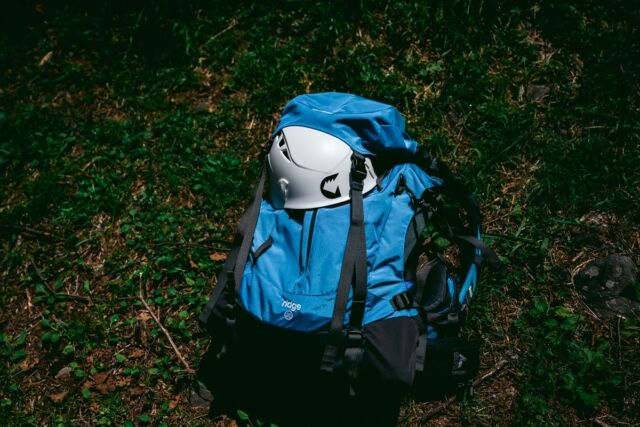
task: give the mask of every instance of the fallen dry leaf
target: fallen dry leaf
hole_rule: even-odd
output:
[[[199,269],[198,265],[190,258],[192,257],[189,257],[189,263],[191,267],[192,268],[197,270],[198,269]]]
[[[143,357],[146,353],[143,349],[137,348],[133,350],[128,356],[129,359],[135,359]]]
[[[148,312],[146,311],[140,311],[136,317],[138,320],[145,321],[151,320],[152,318]]]
[[[128,386],[130,383],[130,378],[126,377],[124,378],[118,379],[115,384],[116,384],[117,387],[121,387]]]
[[[39,62],[38,66],[41,67],[45,64],[50,61],[53,55],[53,51],[49,51],[43,56]]]
[[[180,401],[180,397],[177,397],[176,399],[170,400],[168,406],[170,410],[176,409],[175,408],[179,402]]]
[[[92,376],[93,381],[97,384],[101,384],[105,382],[108,378],[109,377],[109,373],[107,372],[99,372],[101,373],[97,373]]]
[[[139,396],[145,393],[145,390],[141,388],[137,387],[130,390],[130,394],[133,396]]]
[[[117,384],[115,380],[111,377],[109,372],[102,372],[92,375],[92,381],[86,381],[82,387],[88,389],[92,388],[102,394],[107,394],[116,390]]]
[[[19,365],[19,368],[23,371],[25,371],[31,368],[36,365],[39,361],[38,357],[33,359],[26,359],[22,361]]]
[[[109,380],[103,383],[95,385],[95,389],[102,394],[107,394],[116,390],[116,384],[113,380]]]
[[[211,254],[210,253],[209,258],[213,261],[222,261],[226,260],[227,256],[226,254],[218,252],[215,252]]]
[[[63,391],[65,390],[62,391],[54,394],[50,394],[49,397],[52,401],[58,403],[62,401],[66,396],[68,393],[68,391]]]
[[[66,366],[62,368],[61,368],[55,376],[56,379],[61,379],[69,377],[72,371],[72,370],[70,367]]]

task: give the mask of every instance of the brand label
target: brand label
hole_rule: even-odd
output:
[[[301,309],[301,305],[296,303],[292,301],[284,300],[281,305],[283,308],[287,308],[288,310],[293,312],[302,310]]]

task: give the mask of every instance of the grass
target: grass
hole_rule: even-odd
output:
[[[627,254],[640,263],[640,162],[639,11],[626,2],[489,2],[469,0],[446,2],[360,2],[350,6],[325,2],[183,3],[166,0],[157,2],[29,2],[6,9],[0,31],[0,323],[0,416],[10,425],[212,424],[188,403],[188,378],[162,333],[137,300],[140,274],[150,302],[188,360],[195,366],[209,341],[198,329],[196,318],[205,302],[258,168],[256,158],[287,100],[300,93],[331,90],[351,92],[392,104],[406,115],[409,134],[452,165],[482,199],[488,238],[512,270],[503,282],[484,279],[472,310],[468,332],[483,341],[482,371],[507,358],[507,366],[478,387],[475,399],[451,406],[430,421],[439,424],[522,424],[637,423],[640,411],[639,324],[637,319],[604,321],[593,317],[571,285],[571,272],[584,261],[613,253]],[[403,424],[417,424],[433,405],[408,401],[401,416]]]

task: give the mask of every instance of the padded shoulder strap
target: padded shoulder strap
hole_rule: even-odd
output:
[[[234,304],[236,292],[241,283],[243,273],[248,257],[260,210],[267,174],[265,155],[270,144],[267,144],[267,148],[264,149],[262,155],[262,162],[259,179],[253,190],[253,194],[248,205],[239,222],[234,239],[232,249],[224,265],[217,278],[217,282],[211,294],[207,304],[199,317],[199,321],[202,326],[206,328],[213,310],[225,289],[229,292],[229,302]]]

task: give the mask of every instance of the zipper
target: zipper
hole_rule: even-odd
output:
[[[308,232],[307,247],[305,267],[305,273],[307,272],[309,267],[311,247],[312,243],[316,219],[318,211],[317,209],[314,209],[311,218]]]
[[[299,266],[301,274],[306,274],[309,266],[311,249],[317,214],[318,210],[316,208],[311,212],[310,219],[308,215],[304,215],[303,230],[300,240],[300,251]],[[306,236],[306,249],[304,246],[305,238]]]

